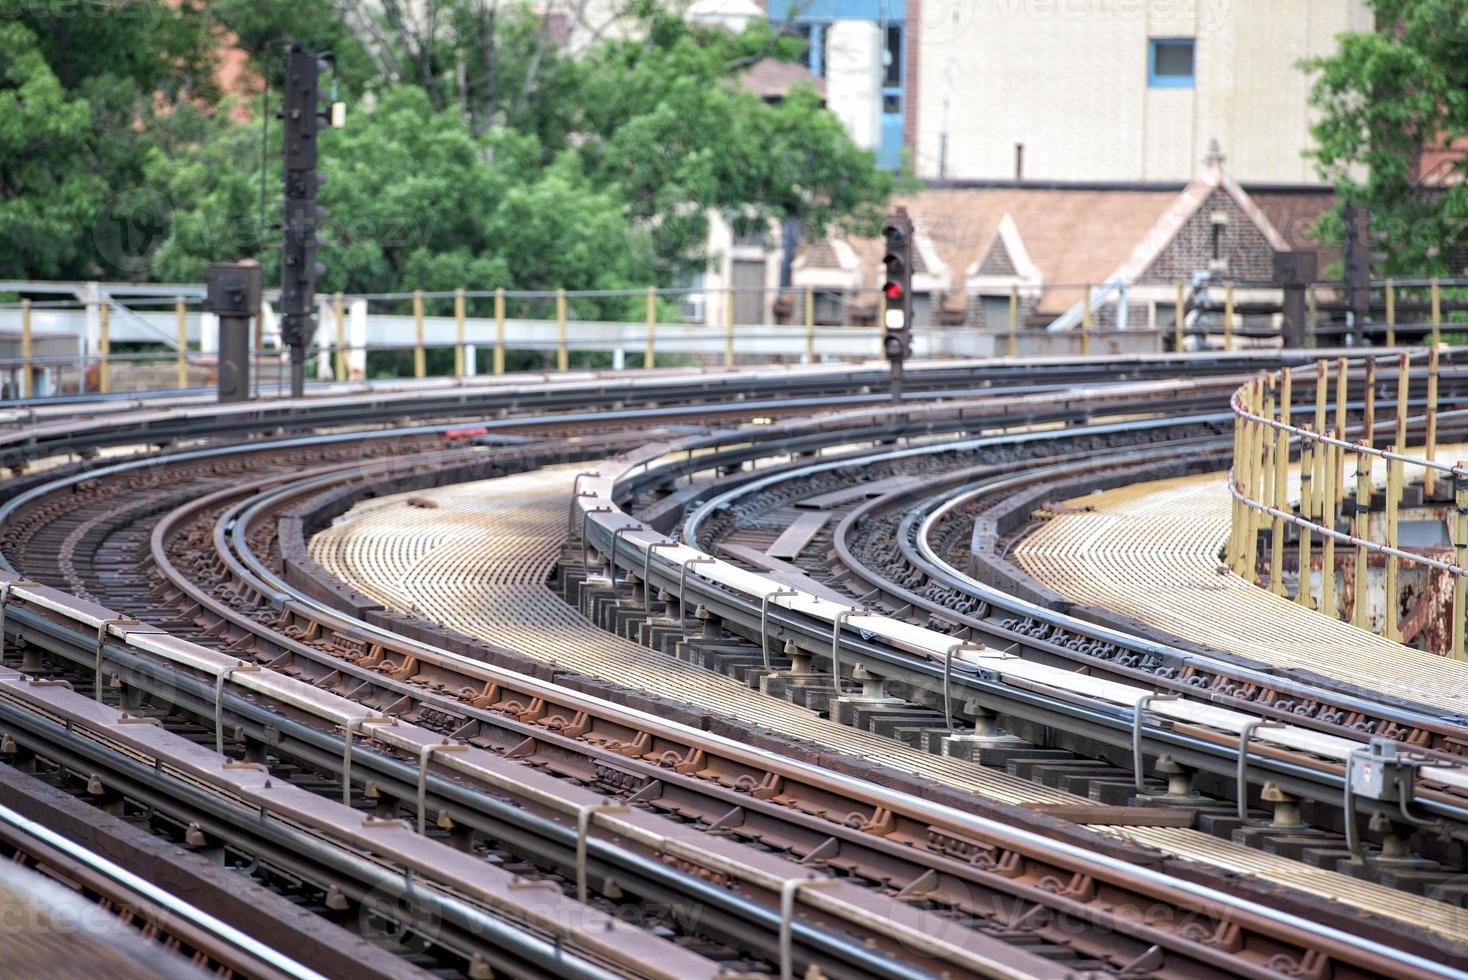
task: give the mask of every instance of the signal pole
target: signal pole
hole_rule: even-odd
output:
[[[885,221],[883,229],[885,248],[883,260],[886,278],[883,288],[885,307],[883,350],[891,369],[891,390],[894,401],[901,399],[904,361],[911,353],[911,324],[912,224],[905,207],[898,207]]]
[[[326,271],[314,258],[318,244],[317,221],[325,215],[316,203],[316,191],[326,180],[317,171],[317,133],[334,118],[324,117],[320,108],[318,82],[321,69],[331,63],[318,54],[307,50],[298,42],[289,42],[285,56],[284,108],[279,113],[284,123],[284,203],[281,275],[281,335],[290,352],[290,384],[292,398],[303,395],[306,346],[315,335],[316,321],[314,311],[316,278]]]

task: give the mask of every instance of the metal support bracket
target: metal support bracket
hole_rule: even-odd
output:
[[[594,497],[600,495],[594,491],[580,491],[581,480],[586,477],[599,477],[599,473],[595,471],[578,473],[573,482],[572,494],[568,506],[567,535],[571,533],[574,528],[574,520],[576,501],[583,497]]]
[[[616,558],[618,542],[624,534],[637,530],[646,530],[646,526],[638,522],[618,527],[613,533],[608,558],[610,583],[614,588],[617,584],[617,569]],[[583,541],[585,536],[583,532]]]
[[[0,582],[0,653],[4,653],[4,629],[6,617],[6,608],[10,599],[11,589],[18,586],[34,586],[39,584],[28,580],[19,581],[8,581]]]
[[[779,938],[779,948],[781,980],[793,980],[793,924],[795,901],[800,890],[809,887],[827,887],[837,884],[839,880],[832,878],[787,879],[781,886],[781,920]]]
[[[94,675],[94,699],[100,704],[103,700],[102,673],[105,642],[108,636],[108,629],[114,625],[140,625],[139,621],[130,617],[116,617],[103,620],[99,623],[97,630],[96,657]]]
[[[590,515],[597,513],[608,513],[614,509],[605,505],[582,511],[581,533],[582,569],[586,575],[590,576],[589,555],[589,549],[587,533],[587,525]]]
[[[1150,704],[1156,701],[1173,701],[1180,700],[1180,696],[1163,694],[1154,692],[1142,696],[1134,703],[1132,733],[1132,744],[1134,775],[1134,785],[1139,793],[1145,791],[1143,750],[1142,743],[1143,713]]]
[[[237,672],[257,672],[261,669],[258,665],[247,663],[243,661],[226,666],[216,675],[214,704],[215,740],[216,754],[224,756],[223,709],[223,688],[233,674]]]
[[[838,696],[842,695],[840,664],[840,639],[841,629],[848,619],[854,616],[870,616],[869,610],[859,609],[844,609],[837,613],[833,624],[831,657],[832,663],[832,681],[834,690]]]
[[[651,613],[652,591],[650,577],[651,560],[654,552],[661,548],[676,548],[680,546],[677,541],[656,541],[650,543],[644,553],[643,574],[644,600],[644,613]]]
[[[426,811],[426,793],[428,766],[432,756],[438,752],[462,752],[468,749],[468,744],[443,742],[424,745],[420,750],[416,800],[417,806],[417,831],[419,835],[425,835]]]
[[[945,724],[950,735],[956,734],[951,703],[951,684],[953,659],[956,654],[966,649],[983,650],[988,648],[965,640],[952,645],[945,650],[943,681],[943,697]]]
[[[696,557],[688,559],[682,563],[680,573],[679,596],[680,620],[680,628],[686,633],[690,628],[688,623],[687,577],[689,567],[693,565],[718,563],[716,559],[705,557]]]
[[[765,594],[762,598],[761,605],[761,623],[760,628],[763,664],[765,672],[769,673],[773,671],[769,648],[769,605],[771,600],[775,598],[799,596],[801,593],[797,590],[781,588]]]
[[[1251,719],[1244,724],[1239,735],[1236,775],[1236,788],[1239,820],[1244,823],[1247,819],[1247,757],[1249,744],[1255,731],[1261,728],[1283,728],[1283,724],[1257,719]]]
[[[388,717],[359,716],[350,718],[346,721],[343,754],[342,780],[343,790],[343,805],[350,807],[351,791],[351,777],[353,742],[354,733],[362,730],[369,725],[390,726],[396,724],[396,719]]]
[[[597,812],[628,812],[630,807],[623,804],[587,804],[578,808],[577,817],[576,874],[578,903],[584,904],[588,901],[587,864],[587,840],[592,820]]]

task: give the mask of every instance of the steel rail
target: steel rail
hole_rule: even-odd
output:
[[[238,540],[238,535],[240,524],[239,522],[235,522],[235,532],[236,540]],[[260,506],[260,502],[255,502],[257,503],[250,505],[253,507]]]
[[[755,926],[774,936],[780,924],[777,910],[683,870],[675,865],[697,857],[661,835],[652,839],[669,841],[664,857],[643,856],[600,836],[584,842],[597,864],[597,878],[614,878],[625,890],[636,893],[640,882],[646,882],[653,895],[696,902],[742,924],[742,938],[749,943],[748,927]],[[485,834],[537,853],[546,852],[569,864],[578,844],[576,826],[561,824],[525,806],[536,797],[517,804],[488,794],[480,785],[466,785],[460,780],[484,769],[460,769],[456,758],[442,761],[459,778],[451,779],[432,771],[425,777],[429,800],[434,810],[451,815],[455,823],[481,827]],[[283,716],[252,698],[226,690],[225,714],[233,723],[245,725],[252,737],[271,740],[272,749],[297,756],[316,768],[328,771],[341,764],[340,736]],[[796,922],[793,931],[802,949],[849,965],[861,975],[900,978],[928,975],[910,963],[896,963],[861,939],[810,922]],[[410,800],[423,774],[417,762],[398,759],[384,750],[373,750],[360,743],[352,753],[354,770],[378,783],[380,794]],[[201,718],[213,718],[214,681],[174,672],[161,681],[174,704]],[[158,688],[159,663],[132,647],[132,637],[123,636],[121,645],[107,645],[107,661],[143,690]],[[90,665],[92,656],[85,631],[64,636],[53,625],[48,634],[62,641],[46,648]],[[530,769],[515,782],[491,782],[487,789],[502,795],[534,786]],[[11,605],[8,626],[39,624],[29,609]],[[634,839],[644,836],[635,827],[608,816],[597,822]],[[401,721],[390,730],[370,732],[363,740],[380,740],[409,726]],[[296,699],[292,707],[310,717],[310,703]],[[823,898],[809,902],[828,914],[833,907]],[[256,676],[238,674],[231,678],[231,688]],[[311,691],[311,699],[317,702],[338,699]],[[51,612],[64,605],[49,591]],[[714,860],[713,869],[727,869],[727,858]],[[908,944],[921,951],[927,944],[917,937]],[[680,857],[673,867],[666,863],[667,855]]]
[[[1346,692],[1263,673],[1224,659],[1181,649],[1067,616],[977,583],[968,575],[950,578],[948,583],[973,592],[1000,608],[1143,653],[1166,657],[1171,663],[1201,665],[1212,671],[1230,671],[1251,682],[1273,686],[1288,685],[1305,697],[1342,700],[1352,710],[1365,710],[1414,726],[1439,729],[1448,724],[1456,730],[1468,727],[1468,719],[1447,719],[1404,703],[1370,702]],[[738,497],[789,480],[819,472],[988,445],[1014,444],[1035,439],[1050,440],[1093,434],[1098,436],[1150,427],[1162,427],[1220,420],[1227,417],[1214,415],[1086,427],[1059,433],[1041,433],[937,444],[817,463],[740,483],[736,489],[710,496],[685,519],[683,534],[690,542],[698,543],[702,524],[710,515],[730,507]],[[1029,476],[1016,476],[960,492],[1003,491],[1033,482]],[[699,465],[711,469],[725,462],[722,456],[712,455],[699,458]]]
[[[757,611],[760,597],[732,597],[728,590],[711,582],[697,581],[689,584],[700,602],[713,612],[750,628],[751,607]],[[1342,777],[1314,765],[1304,767],[1273,758],[1266,767],[1281,775],[1289,774],[1287,782],[1302,786],[1305,795],[1339,799]],[[1195,733],[1186,737],[1175,731],[1157,731],[1151,735],[1153,741],[1188,749],[1201,762],[1200,768],[1219,768],[1234,772],[1236,747],[1200,741]],[[929,684],[937,682],[937,668],[931,663],[914,663],[911,653],[881,647],[882,643],[865,643],[864,652],[884,663],[881,672],[890,674],[891,668],[913,670]],[[985,700],[1014,703],[1021,700],[1009,684],[997,683],[991,672],[982,671],[976,674],[965,673],[957,680]],[[786,629],[830,646],[830,629],[793,615],[782,609],[770,615]],[[1468,800],[1460,804],[1447,799],[1425,799],[1424,804],[1468,833]],[[1119,741],[1124,736],[1130,745],[1130,717],[1122,718],[1120,709],[1107,713],[1113,716],[1101,730],[1109,741]],[[664,567],[665,562],[654,562],[654,576],[675,591],[676,576]],[[708,454],[687,465],[713,469],[725,462],[718,454]],[[1087,714],[1096,717],[1095,706],[1066,705],[1061,716]],[[729,504],[728,497],[716,495],[701,506],[702,514]],[[592,522],[602,539],[593,543],[604,550],[609,532],[600,520]],[[686,522],[684,533],[696,539],[697,516]],[[1076,627],[1094,633],[1096,628],[1076,621]],[[990,593],[997,602],[1006,601],[1002,594]],[[1126,636],[1113,632],[1115,638],[1129,644]],[[1058,622],[1053,613],[1045,612],[1046,617]],[[676,469],[679,464],[669,463],[668,468]]]
[[[211,957],[228,962],[231,969],[247,971],[261,977],[293,977],[302,980],[326,980],[323,976],[280,951],[270,947],[183,899],[170,893],[103,856],[0,804],[0,837],[12,841],[30,841],[20,846],[28,849],[38,844],[42,852],[52,852],[92,873],[92,880],[109,882],[112,887],[97,885],[107,899],[120,908],[137,901],[160,910],[162,915],[146,913],[149,923],[165,935],[186,935],[193,931],[213,941],[214,948],[204,948]],[[167,920],[166,916],[175,916],[193,929],[181,930],[178,924]],[[56,869],[75,875],[73,868]]]
[[[37,754],[70,769],[98,774],[113,785],[162,812],[176,813],[179,824],[198,823],[213,835],[309,880],[315,873],[361,896],[380,895],[432,913],[436,921],[460,931],[461,937],[440,937],[459,947],[467,960],[476,947],[506,950],[537,969],[594,980],[612,980],[606,967],[511,923],[494,918],[469,901],[418,876],[407,875],[357,851],[241,801],[203,785],[184,781],[180,773],[160,757],[152,764],[134,752],[122,751],[108,740],[88,737],[86,723],[55,707],[49,716],[13,698],[0,686],[0,719],[15,740]]]
[[[239,539],[239,532],[241,525],[246,522],[236,518],[233,522],[233,531],[231,532],[237,542]],[[256,501],[250,504],[251,508],[263,506],[264,501]]]
[[[213,406],[176,398],[182,405],[108,402],[111,411],[84,416],[85,426],[77,426],[78,415],[65,405],[0,413],[0,449],[7,464],[105,445],[154,443],[212,435],[257,432],[263,428],[360,424],[375,419],[452,414],[568,410],[591,403],[615,409],[619,403],[658,403],[666,407],[722,396],[739,400],[776,400],[841,395],[854,404],[883,404],[889,400],[873,391],[885,385],[885,363],[880,368],[846,365],[657,373],[650,377],[589,372],[525,377],[489,376],[468,381],[437,380],[310,397]],[[906,398],[914,400],[993,387],[997,376],[1061,385],[1126,373],[1172,372],[1170,359],[1121,357],[1080,363],[1060,361],[1018,365],[977,361],[945,361],[913,366]],[[1287,357],[1247,357],[1235,354],[1188,361],[1191,372],[1237,371],[1245,366],[1304,363]]]

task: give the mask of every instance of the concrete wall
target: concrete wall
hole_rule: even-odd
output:
[[[1371,30],[1373,20],[1364,0],[992,0],[982,3],[935,2],[948,16],[925,12],[911,28],[921,31],[916,71],[919,82],[916,165],[920,177],[937,177],[946,101],[948,179],[1014,178],[1015,143],[1023,143],[1025,179],[1149,181],[1183,181],[1198,172],[1211,138],[1220,141],[1232,177],[1247,182],[1303,182],[1316,180],[1311,163],[1301,155],[1309,145],[1308,77],[1296,66],[1299,59],[1331,52],[1339,32]],[[1148,86],[1148,41],[1162,36],[1195,38],[1195,87],[1159,88]]]
[[[875,21],[838,20],[828,26],[826,78],[827,104],[833,113],[840,118],[856,144],[864,149],[874,149],[880,141],[881,65],[882,40],[878,25]]]

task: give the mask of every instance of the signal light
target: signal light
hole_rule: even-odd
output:
[[[911,317],[911,279],[913,266],[912,227],[911,219],[904,208],[898,208],[885,221],[882,231],[885,242],[883,261],[885,280],[882,290],[885,299],[883,352],[894,365],[894,370],[900,370],[900,362],[909,355],[911,342],[909,330]]]

